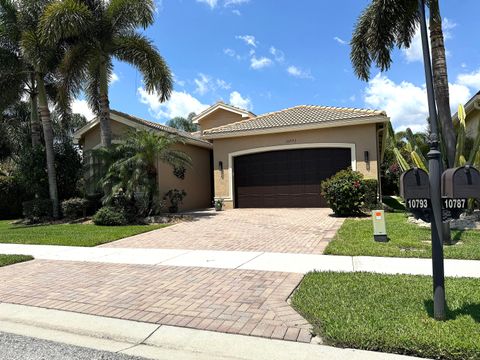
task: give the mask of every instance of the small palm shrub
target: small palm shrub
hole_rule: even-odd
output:
[[[166,200],[168,199],[171,205],[168,208],[169,212],[172,213],[177,213],[179,209],[179,205],[183,202],[184,197],[187,195],[185,191],[176,189],[171,189],[165,194],[163,199]]]
[[[335,215],[342,216],[350,216],[357,215],[362,213],[361,209],[364,204],[367,187],[361,173],[347,169],[339,172],[330,178],[321,183],[321,187],[322,195],[326,200],[330,208],[334,211]]]
[[[25,218],[32,222],[37,222],[52,218],[53,212],[53,205],[51,199],[33,199],[35,200],[26,201],[22,203],[23,209],[23,214]]]
[[[127,225],[128,222],[125,213],[120,209],[108,206],[104,206],[98,210],[95,214],[92,219],[94,224],[98,225],[107,226],[116,226]]]
[[[72,220],[78,219],[86,216],[87,209],[89,205],[89,201],[87,199],[79,198],[70,198],[72,199],[65,200],[61,203],[62,213],[65,218]]]

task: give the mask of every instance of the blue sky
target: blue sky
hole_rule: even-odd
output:
[[[147,94],[142,87],[141,75],[127,64],[114,62],[115,75],[110,88],[111,107],[153,121],[164,122],[174,116],[184,116],[191,111],[197,112],[219,100],[249,109],[258,114],[301,104],[375,108],[386,110],[396,128],[401,129],[409,126],[416,130],[424,129],[427,110],[420,43],[417,37],[409,50],[395,50],[393,67],[389,71],[380,75],[377,69],[372,69],[372,80],[368,83],[358,80],[353,73],[349,58],[349,42],[355,21],[368,0],[325,1],[311,0],[164,0],[158,4],[155,24],[145,31],[165,58],[175,76],[175,89],[169,102],[159,104],[157,94]],[[478,5],[478,0],[440,0],[445,29],[452,108],[456,108],[459,102],[464,102],[480,89],[480,50],[476,38],[478,18],[474,10]],[[74,103],[74,110],[89,113],[84,101],[80,99]]]

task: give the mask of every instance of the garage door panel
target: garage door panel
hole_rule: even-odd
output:
[[[351,165],[351,156],[350,149],[336,148],[316,148],[312,149],[304,149],[273,151],[246,155],[234,158],[235,207],[323,207],[327,204],[320,194],[320,185],[321,181],[333,175],[338,171]]]

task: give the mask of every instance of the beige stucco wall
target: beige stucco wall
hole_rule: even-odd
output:
[[[466,136],[472,138],[477,138],[475,137],[479,135],[478,126],[479,128],[480,118],[480,111],[476,110],[474,110],[467,116],[466,121]]]
[[[179,179],[173,173],[173,167],[159,161],[157,162],[159,189],[161,198],[169,189],[184,189],[187,194],[182,205],[180,206],[180,210],[190,210],[211,207],[211,193],[210,154],[211,150],[203,147],[186,144],[179,144],[174,147],[185,152],[192,158],[192,167],[187,169],[185,175],[185,179]],[[82,139],[81,144],[84,151],[91,150],[100,144],[100,127],[97,125],[87,132]],[[116,121],[111,121],[113,139],[120,139],[128,131],[133,128]]]
[[[158,172],[158,179],[160,195],[162,199],[165,193],[172,189],[184,190],[187,194],[179,210],[186,210],[207,208],[212,206],[210,160],[210,149],[203,148],[186,144],[179,144],[174,147],[188,154],[192,160],[192,167],[187,168],[185,174],[185,179],[178,179],[173,173],[173,167],[158,160],[157,166]]]
[[[224,198],[226,208],[233,208],[233,192],[230,180],[230,174],[233,164],[229,162],[229,154],[240,151],[275,146],[285,146],[285,150],[290,148],[294,149],[299,147],[299,145],[320,143],[325,144],[342,143],[355,144],[356,165],[356,169],[364,174],[365,178],[370,178],[377,179],[377,145],[376,124],[369,124],[365,125],[350,126],[303,131],[262,135],[238,137],[234,138],[216,139],[213,141],[214,149],[214,189],[216,198]],[[369,162],[367,165],[364,160],[364,150],[369,152]],[[222,160],[224,170],[220,172],[219,165]]]
[[[100,132],[100,126],[96,125],[90,130],[84,134],[82,146],[84,151],[90,150],[94,148],[101,143]],[[128,131],[132,129],[132,128],[124,124],[120,123],[116,121],[111,121],[112,139],[119,139]]]
[[[221,109],[218,109],[211,114],[201,119],[198,124],[201,131],[229,124],[243,120],[242,115]]]

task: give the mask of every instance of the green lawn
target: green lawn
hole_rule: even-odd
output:
[[[448,320],[444,322],[435,321],[432,317],[432,281],[430,277],[370,274],[364,273],[309,273],[304,279],[292,298],[292,306],[314,326],[314,331],[321,336],[326,343],[336,346],[414,355],[424,357],[443,359],[480,359],[480,279],[446,279],[446,289],[448,308]]]
[[[28,261],[33,259],[33,257],[25,255],[8,255],[0,254],[0,267],[22,262]]]
[[[85,246],[88,247],[98,245],[141,233],[161,228],[168,225],[143,225],[121,226],[99,226],[91,224],[74,224],[40,225],[29,226],[19,225],[11,225],[9,221],[0,221],[0,243],[34,244],[51,245]]]
[[[405,213],[386,213],[386,219],[387,233],[390,240],[388,243],[378,243],[373,240],[373,227],[371,218],[363,219],[347,219],[341,227],[333,241],[326,247],[325,254],[359,256],[359,255],[372,256],[403,257],[413,257],[426,258],[431,257],[430,232],[430,228],[421,228],[416,225],[407,223],[407,218]],[[452,230],[452,236],[454,240],[454,245],[444,245],[445,258],[472,259],[480,260],[480,231],[469,230],[465,231],[460,231]]]

